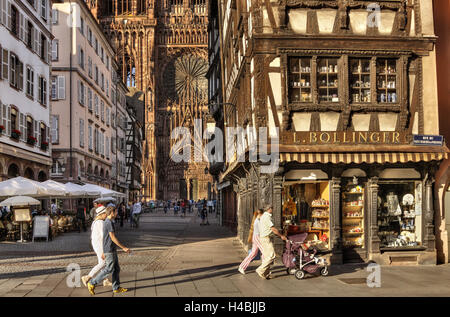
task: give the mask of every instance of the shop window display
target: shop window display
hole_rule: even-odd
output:
[[[349,180],[342,194],[342,217],[343,239],[343,247],[348,249],[355,248],[364,248],[364,236],[365,232],[364,227],[364,190],[362,186],[358,184],[358,180],[355,178]]]
[[[291,235],[304,232],[308,233],[307,240],[320,249],[329,249],[330,221],[329,186],[329,182],[318,182],[316,183],[300,183],[284,186],[282,198],[284,231],[286,235]]]
[[[406,182],[408,183],[384,184],[380,184],[380,190],[378,200],[378,219],[379,235],[382,248],[400,248],[417,247],[421,246],[422,234],[422,216],[421,206],[422,202],[421,195],[421,191],[422,187],[421,182]]]

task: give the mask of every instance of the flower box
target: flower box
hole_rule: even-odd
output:
[[[4,132],[3,131],[5,130],[5,127],[2,125],[0,125],[0,134]]]
[[[48,142],[42,142],[41,145],[41,149],[45,151],[47,150],[48,146]]]
[[[21,131],[17,130],[12,130],[11,134],[11,138],[16,139],[14,140],[19,140],[21,135]]]
[[[35,145],[37,141],[37,140],[36,138],[32,136],[28,136],[27,141],[27,143],[31,145]]]

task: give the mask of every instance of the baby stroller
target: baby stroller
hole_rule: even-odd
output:
[[[288,274],[293,274],[299,280],[304,278],[307,272],[311,274],[316,273],[320,268],[320,275],[325,276],[329,275],[328,265],[325,259],[317,256],[318,251],[316,248],[312,247],[307,248],[302,245],[308,234],[305,233],[289,236],[286,242],[286,247],[283,256],[283,262],[286,268]]]

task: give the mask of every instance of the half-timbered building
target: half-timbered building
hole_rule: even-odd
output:
[[[438,139],[424,135],[439,136],[435,46],[436,38],[433,27],[433,4],[431,0],[388,0],[384,1],[338,0],[221,0],[219,6],[223,76],[223,114],[225,127],[242,127],[241,139],[246,150],[246,158],[243,163],[237,155],[226,155],[225,171],[221,173],[219,188],[233,191],[232,195],[221,193],[220,205],[226,219],[236,218],[237,233],[241,241],[246,241],[253,211],[268,204],[273,205],[274,224],[289,235],[307,231],[308,239],[321,248],[331,250],[330,261],[336,263],[373,260],[383,264],[409,263],[424,264],[436,263],[436,243],[434,223],[433,190],[434,174],[449,150]],[[264,140],[272,151],[278,151],[279,167],[275,173],[263,173],[264,162],[249,159],[249,150],[253,140],[246,131],[268,127],[269,137]],[[281,253],[282,241],[276,240],[276,249]],[[236,208],[227,208],[233,200],[237,201]],[[234,147],[228,142],[225,147],[228,152]]]

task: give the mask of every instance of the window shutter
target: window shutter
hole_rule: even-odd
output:
[[[46,62],[50,64],[52,59],[52,42],[50,38],[46,41],[47,45],[45,48],[44,58]]]
[[[50,142],[50,128],[46,126],[45,128],[46,136],[46,140],[45,140],[49,146]]]
[[[10,137],[11,134],[11,107],[12,106],[8,105],[7,110],[7,132]]]
[[[3,104],[1,105],[2,109],[2,124],[5,128],[6,129],[7,129],[8,123],[8,106],[5,104]]]
[[[77,88],[78,94],[78,102],[81,103],[81,84],[79,80],[77,82],[77,86],[78,90]]]
[[[80,127],[79,125],[80,132],[79,130],[80,134],[79,133],[80,140],[80,147],[84,147],[84,120],[82,119],[80,119]]]
[[[55,9],[52,9],[52,22],[53,24],[57,24],[58,22],[58,17],[59,11]]]
[[[21,137],[19,138],[23,141],[26,141],[25,130],[25,117],[23,113],[19,112],[19,130],[21,133]]]
[[[23,90],[23,84],[24,80],[23,73],[23,64],[24,63],[20,62],[18,64],[18,88],[21,90]]]
[[[6,6],[7,14],[6,12],[7,18],[6,26],[10,31],[11,29],[11,3],[9,1],[5,0],[6,2]]]
[[[54,115],[52,116],[51,125],[51,140],[53,144],[58,143],[59,141],[58,124],[58,116]]]
[[[89,150],[92,150],[93,148],[93,139],[92,130],[92,126],[89,126],[88,128],[88,132],[89,136],[88,134],[89,140],[88,139],[89,144]]]
[[[3,49],[2,54],[3,54],[2,63],[2,78],[6,80],[10,79],[9,78],[9,54],[8,50]]]
[[[24,18],[23,14],[19,13],[19,39],[23,41],[24,41],[24,35],[23,22]]]
[[[79,66],[83,68],[82,64],[82,60],[81,47],[82,46],[78,45],[78,51],[77,49],[78,58],[78,62]]]
[[[40,43],[39,35],[39,31],[35,28],[33,26],[33,31],[34,47],[33,49],[35,53],[40,54],[39,49],[39,41]]]
[[[45,54],[44,56],[41,56],[42,48],[42,43],[43,45],[42,41],[41,32],[38,31],[36,32],[37,36],[37,41],[38,45],[37,49],[37,53],[41,58],[45,58]]]
[[[39,130],[38,121],[36,120],[34,120],[33,125],[34,128],[33,135],[37,140],[38,138],[38,128]]]
[[[110,123],[110,110],[108,107],[106,110],[106,123],[109,127]]]
[[[62,100],[65,99],[65,77],[63,76],[58,76],[57,79],[58,99]]]
[[[58,60],[58,56],[59,42],[57,39],[53,39],[52,44],[51,55],[51,59],[52,61],[56,61]]]

